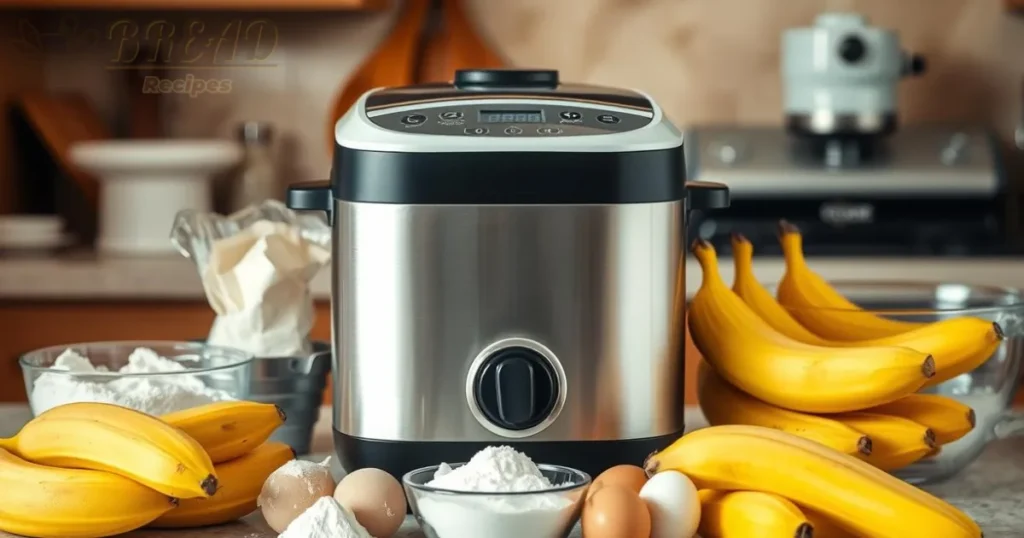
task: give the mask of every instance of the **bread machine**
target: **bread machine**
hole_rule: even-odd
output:
[[[337,123],[334,162],[330,181],[292,185],[287,199],[293,209],[326,211],[333,225],[332,312],[334,358],[334,430],[336,450],[344,468],[379,467],[398,477],[410,470],[442,461],[465,461],[486,445],[512,445],[540,462],[564,464],[595,474],[617,463],[641,463],[646,455],[674,441],[683,431],[683,386],[686,216],[689,209],[727,207],[729,194],[724,185],[685,183],[681,134],[649,97],[636,91],[561,83],[555,70],[464,70],[452,82],[368,91]]]

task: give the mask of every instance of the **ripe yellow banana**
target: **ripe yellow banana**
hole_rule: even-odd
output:
[[[13,438],[0,440],[0,446],[31,462],[56,467],[87,469],[111,472],[134,480],[166,495],[180,499],[210,496],[217,490],[217,479],[213,464],[201,445],[183,432],[155,417],[128,408],[102,403],[82,402],[55,407],[34,418]]]
[[[879,469],[891,471],[903,468],[925,457],[936,445],[934,432],[925,426],[901,417],[865,412],[851,412],[830,417],[868,435],[872,440],[872,454],[864,459]]]
[[[968,406],[954,399],[940,395],[928,394],[912,394],[891,403],[869,409],[870,412],[900,417],[911,420],[927,427],[934,432],[936,444],[941,445],[953,442],[961,438],[974,429],[976,422],[975,412]]]
[[[668,470],[680,471],[692,479],[702,489],[759,491],[779,495],[799,505],[823,514],[854,533],[875,538],[905,538],[909,536],[931,536],[947,538],[981,538],[981,530],[974,521],[951,505],[860,460],[791,434],[768,428],[753,426],[712,426],[684,435],[669,447],[649,457],[645,463],[647,474]]]
[[[193,438],[205,449],[214,464],[225,462],[241,456],[265,442],[277,428],[285,422],[287,416],[277,405],[248,401],[224,401],[163,415],[161,419],[171,425],[180,429]]]
[[[872,453],[872,442],[869,436],[827,416],[812,415],[783,409],[760,401],[731,386],[703,361],[698,365],[698,397],[700,406],[707,421],[711,426],[734,424],[741,424],[774,428],[806,438],[847,454],[864,457]]]
[[[854,411],[890,402],[918,390],[934,372],[934,361],[931,357],[907,348],[875,347],[840,349],[815,346],[794,341],[775,331],[741,300],[720,278],[716,253],[710,243],[698,239],[692,249],[703,270],[703,283],[691,302],[687,317],[693,341],[709,364],[732,385],[761,400],[783,408],[812,413]]]
[[[216,469],[221,484],[214,497],[182,500],[179,506],[155,520],[150,526],[160,528],[176,528],[195,527],[220,524],[236,520],[256,510],[257,499],[266,480],[274,471],[295,457],[295,453],[288,445],[277,442],[266,442],[239,458],[217,465]]]
[[[45,538],[97,538],[118,535],[140,528],[173,508],[177,501],[127,478],[103,471],[53,468],[34,464],[23,460],[0,448],[0,530],[23,536]]]
[[[701,514],[698,533],[701,538],[745,538],[755,536],[779,538],[808,538],[819,536],[805,516],[798,507],[788,500],[773,494],[753,491],[728,491],[702,490],[698,492],[701,504]]]
[[[863,310],[848,300],[808,267],[802,251],[802,238],[797,228],[786,222],[781,222],[779,234],[786,266],[786,271],[779,284],[777,298],[803,326],[822,338],[835,341],[857,341],[898,335],[920,327],[926,324],[885,318]]]
[[[998,324],[975,317],[962,317],[932,322],[893,336],[863,340],[828,340],[807,329],[793,315],[817,319],[820,310],[797,304],[792,313],[782,306],[756,278],[752,267],[753,245],[742,235],[733,235],[732,240],[735,272],[733,289],[737,295],[769,325],[782,334],[799,342],[828,347],[865,347],[886,346],[905,347],[932,355],[936,365],[936,375],[927,381],[925,386],[933,386],[975,369],[993,355],[1003,339],[1003,333]],[[823,311],[823,315],[834,318],[834,323],[841,324],[847,312]],[[861,316],[867,313],[857,311],[852,315]]]

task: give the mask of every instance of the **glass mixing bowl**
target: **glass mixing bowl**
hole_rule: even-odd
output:
[[[592,478],[582,471],[563,466],[539,464],[539,471],[554,485],[551,489],[525,492],[473,492],[444,489],[427,485],[433,478],[439,467],[435,465],[414,470],[405,474],[402,481],[413,514],[428,538],[458,538],[471,537],[504,538],[568,538],[580,515],[584,499]],[[454,470],[466,463],[450,464]]]
[[[927,322],[959,317],[972,316],[999,323],[1005,338],[990,358],[978,368],[922,392],[939,394],[951,397],[971,407],[976,415],[976,428],[960,440],[944,446],[938,454],[893,473],[909,482],[918,484],[934,482],[953,476],[977,458],[990,440],[1024,433],[1024,418],[1011,412],[1012,402],[1021,380],[1021,364],[1024,353],[1024,294],[1019,290],[997,287],[944,283],[885,281],[832,281],[836,290],[864,310],[889,318],[908,321]],[[840,320],[843,310],[831,309]],[[794,311],[794,307],[786,306],[787,310]]]
[[[245,399],[249,397],[251,372],[253,356],[242,350],[189,342],[171,341],[105,341],[54,346],[28,352],[19,359],[33,416],[55,406],[78,401],[96,401],[119,404],[146,412],[142,407],[159,408],[159,414],[196,406],[209,401],[203,397],[189,398],[186,393],[214,395],[219,399]],[[175,361],[185,369],[171,372],[143,371],[134,367],[131,374],[117,371],[129,364],[129,358],[138,348],[147,348],[161,357]],[[80,371],[52,368],[58,357],[69,349],[88,360],[98,371]],[[123,398],[125,387],[134,386],[142,393],[153,390],[153,395],[169,385],[184,387],[173,400],[155,398]],[[162,394],[173,394],[165,390]]]

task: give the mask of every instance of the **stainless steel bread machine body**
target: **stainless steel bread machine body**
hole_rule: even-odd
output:
[[[344,468],[380,467],[396,475],[441,461],[464,461],[488,444],[512,444],[540,462],[564,464],[594,473],[619,463],[640,463],[645,455],[673,441],[683,431],[683,386],[686,214],[690,208],[711,209],[729,204],[723,185],[684,183],[682,136],[649,98],[639,92],[559,83],[554,71],[491,70],[458,72],[454,83],[378,90],[366,94],[337,124],[335,161],[330,182],[293,185],[288,204],[298,210],[326,210],[333,225],[332,305],[335,445]]]

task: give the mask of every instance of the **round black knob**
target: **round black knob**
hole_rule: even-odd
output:
[[[904,64],[904,71],[906,75],[915,76],[923,74],[927,68],[927,64],[926,60],[923,56],[916,54],[911,54],[906,60]]]
[[[518,431],[529,429],[540,424],[550,416],[555,407],[560,390],[556,373],[550,362],[536,351],[522,347],[510,347],[495,352],[481,364],[474,381],[474,396],[477,404],[484,416],[492,423],[507,430]]]
[[[454,84],[458,89],[494,90],[518,88],[555,89],[560,84],[557,70],[488,69],[471,69],[469,70],[456,70]]]
[[[848,63],[856,63],[863,59],[866,53],[866,45],[860,37],[856,36],[848,36],[839,43],[838,52],[839,56]]]

